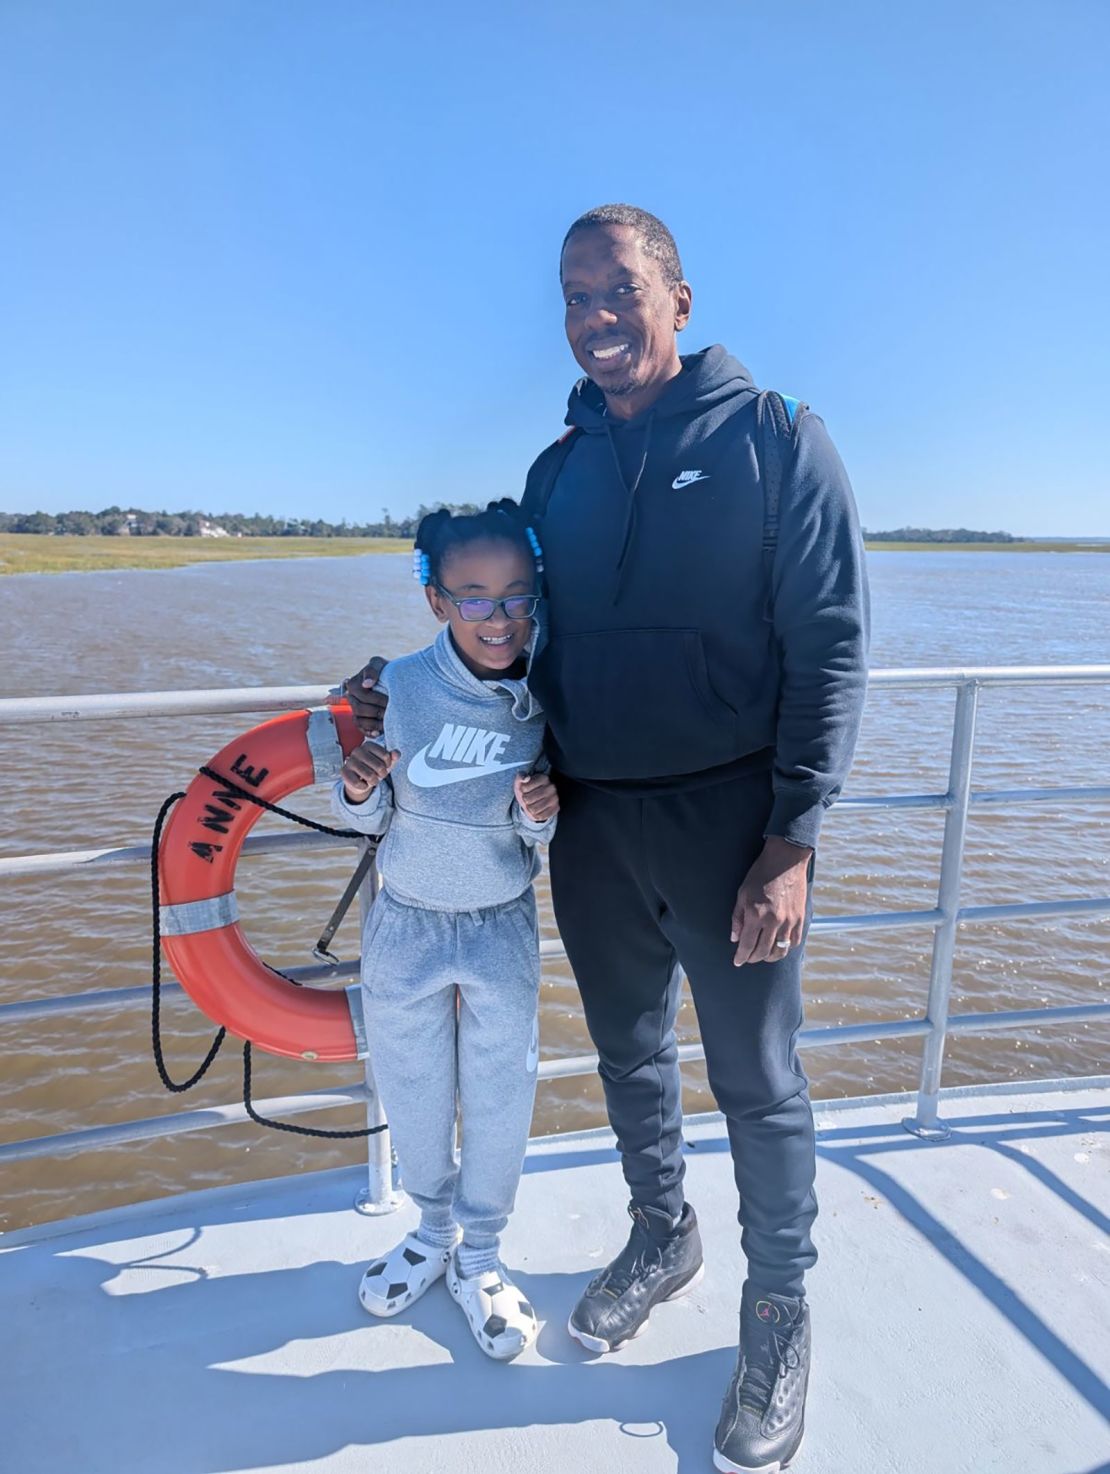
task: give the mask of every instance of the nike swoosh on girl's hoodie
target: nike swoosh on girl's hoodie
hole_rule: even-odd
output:
[[[379,682],[389,695],[381,744],[401,754],[390,775],[363,804],[350,804],[340,780],[333,789],[333,810],[345,824],[366,834],[385,836],[379,855],[384,887],[400,901],[442,910],[472,910],[513,901],[528,888],[541,866],[534,846],[551,839],[556,819],[538,825],[530,820],[513,797],[515,776],[548,766],[542,755],[545,718],[523,679],[480,680],[462,663],[445,627],[431,646],[388,663]]]
[[[540,525],[548,597],[546,642],[536,655],[530,682],[547,713],[554,767],[580,781],[653,790],[697,786],[755,767],[773,768],[775,800],[767,832],[810,846],[848,771],[862,710],[867,672],[868,601],[862,538],[847,475],[818,415],[799,415],[783,478],[775,559],[769,581],[763,555],[764,498],[756,418],[758,391],[744,366],[718,345],[682,359],[683,369],[651,407],[629,421],[613,421],[595,384],[582,379],[571,394],[567,422],[579,430],[561,466]]]

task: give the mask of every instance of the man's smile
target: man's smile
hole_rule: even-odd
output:
[[[629,354],[631,350],[630,343],[625,340],[590,347],[588,351],[590,358],[602,364],[612,362],[625,355]]]

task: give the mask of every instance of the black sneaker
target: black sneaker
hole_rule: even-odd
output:
[[[788,1466],[801,1447],[811,1348],[809,1309],[804,1299],[759,1292],[746,1283],[742,1295],[738,1364],[725,1397],[715,1437],[714,1467],[725,1474],[777,1474]]]
[[[704,1273],[700,1236],[693,1207],[686,1203],[678,1224],[672,1227],[668,1214],[631,1203],[628,1210],[634,1224],[624,1250],[590,1282],[571,1315],[568,1325],[569,1334],[587,1349],[599,1353],[614,1351],[641,1333],[654,1306],[684,1294],[698,1283]]]

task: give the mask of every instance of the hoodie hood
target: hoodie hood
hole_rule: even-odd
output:
[[[652,405],[630,420],[614,420],[606,414],[604,397],[596,384],[590,378],[582,378],[574,385],[569,398],[565,423],[587,433],[604,433],[608,426],[625,429],[641,425],[649,419],[663,419],[700,413],[738,396],[751,397],[758,393],[749,371],[719,344],[681,358],[682,372],[669,382],[661,395]]]
[[[428,652],[436,669],[448,684],[469,695],[492,701],[500,701],[500,691],[510,695],[512,716],[520,721],[527,721],[538,715],[540,708],[529,690],[526,678],[518,679],[503,677],[492,679],[481,679],[468,668],[457,653],[449,628],[446,624],[439,632]],[[527,658],[530,666],[531,650],[535,644],[535,632]]]

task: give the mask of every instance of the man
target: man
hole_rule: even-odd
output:
[[[656,1306],[692,1287],[703,1271],[696,1215],[683,1196],[681,1089],[674,1029],[682,970],[690,981],[713,1093],[727,1121],[749,1274],[742,1290],[739,1357],[715,1434],[715,1466],[722,1471],[782,1469],[800,1446],[811,1345],[803,1274],[814,1263],[814,1133],[806,1079],[794,1047],[802,1021],[801,967],[819,825],[849,769],[865,694],[868,608],[862,545],[848,479],[819,418],[761,397],[745,368],[718,346],[680,359],[676,339],[689,321],[692,299],[670,231],[646,211],[614,204],[581,215],[564,238],[560,267],[568,342],[585,376],[570,394],[569,435],[542,454],[530,471],[524,499],[543,546],[548,588],[547,637],[534,657],[531,682],[548,715],[550,753],[561,796],[560,826],[550,852],[555,914],[580,991],[631,1198],[632,1231],[626,1247],[587,1287],[570,1318],[569,1333],[595,1352],[615,1351],[640,1330]],[[351,694],[368,730],[379,725],[380,708],[353,677]]]

